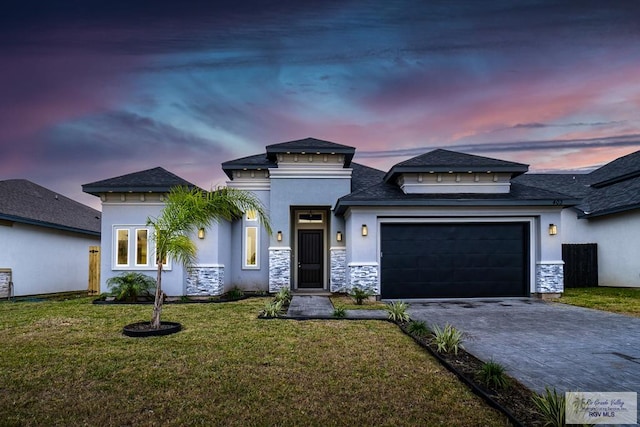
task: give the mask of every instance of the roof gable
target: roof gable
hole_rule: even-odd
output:
[[[442,149],[438,149],[412,158],[394,165],[385,176],[384,181],[388,182],[393,180],[403,173],[498,173],[500,172],[509,173],[515,176],[525,173],[528,169],[528,165],[480,156],[463,153]]]
[[[355,148],[348,146],[314,138],[306,138],[287,142],[269,145],[266,148],[267,158],[272,161],[276,160],[278,154],[286,154],[290,153],[295,154],[343,154],[345,157],[344,167],[348,168],[355,153]]]
[[[27,180],[21,179],[0,181],[0,218],[11,221],[94,235],[99,235],[101,228],[101,213],[96,210]]]
[[[222,163],[222,168],[226,175],[231,179],[233,179],[233,170],[259,170],[277,167],[275,161],[268,159],[266,154],[259,154],[257,155],[249,156],[238,159],[227,161]]]
[[[110,192],[125,192],[164,193],[169,192],[172,187],[180,186],[195,187],[195,185],[168,171],[161,167],[155,168],[128,174],[87,184],[82,186],[84,192],[95,195]]]

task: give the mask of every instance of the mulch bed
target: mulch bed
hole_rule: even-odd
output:
[[[432,344],[430,336],[420,337],[410,333],[407,329],[407,323],[398,323],[399,327],[408,335],[412,337],[417,343],[426,349],[448,369],[454,373],[476,393],[485,399],[488,403],[504,413],[514,425],[531,426],[543,426],[544,422],[541,416],[537,411],[532,401],[533,392],[514,378],[509,377],[509,386],[503,389],[496,390],[489,388],[477,380],[476,375],[481,368],[484,362],[462,349],[459,350],[457,355],[450,353],[438,353],[434,344]]]

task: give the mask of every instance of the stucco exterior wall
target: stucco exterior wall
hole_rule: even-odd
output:
[[[601,286],[640,287],[640,240],[635,236],[640,236],[640,211],[633,211],[590,219],[577,219],[577,213],[572,209],[565,209],[562,213],[562,242],[567,244],[598,243],[598,281]]]
[[[100,245],[100,236],[93,237],[85,235],[19,223],[14,223],[12,227],[0,225],[0,268],[10,268],[12,272],[12,280],[14,284],[13,295],[17,296],[50,293],[87,290],[88,286],[89,252],[89,246]]]
[[[127,267],[117,267],[114,259],[115,255],[114,248],[116,236],[115,229],[121,227],[138,226],[142,228],[146,227],[147,217],[158,217],[164,205],[159,194],[144,195],[144,199],[140,194],[125,194],[124,198],[119,194],[109,194],[102,204],[102,227],[100,292],[110,292],[106,282],[109,278],[117,276],[124,272],[133,271],[142,273],[156,279],[156,268],[152,266],[146,267],[131,266]],[[186,272],[183,266],[178,263],[172,261],[169,269],[164,269],[162,277],[162,287],[164,292],[170,296],[184,295],[186,291],[185,284]],[[129,251],[133,251],[134,244],[130,244]]]
[[[220,235],[219,244],[220,248],[219,257],[228,267],[225,289],[228,290],[236,286],[246,291],[267,291],[269,274],[268,263],[269,255],[268,250],[270,241],[275,236],[269,236],[264,227],[257,222],[252,224],[247,224],[246,217],[233,222],[228,228],[224,235]],[[244,250],[244,229],[246,225],[259,226],[258,268],[243,268]],[[260,200],[268,214],[270,215],[270,199],[268,190],[249,188],[242,188],[246,191],[250,191]],[[233,183],[229,181],[228,186],[233,187]]]

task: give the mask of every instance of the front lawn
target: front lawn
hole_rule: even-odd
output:
[[[145,425],[302,425],[456,425],[474,426],[505,425],[507,420],[485,404],[393,324],[379,321],[306,321],[257,319],[257,315],[264,306],[264,299],[256,298],[233,303],[165,305],[163,320],[182,322],[184,330],[172,336],[140,339],[123,337],[120,332],[124,324],[150,318],[151,306],[119,305],[92,305],[88,299],[44,302],[0,302],[0,425],[99,425],[104,426]]]
[[[562,296],[558,301],[562,303],[591,308],[639,317],[640,317],[640,288],[621,288],[599,287],[590,287],[588,288],[567,288]]]

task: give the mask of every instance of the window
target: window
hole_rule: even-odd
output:
[[[141,225],[120,225],[115,227],[113,232],[114,240],[112,259],[112,268],[118,270],[155,270],[157,267],[155,241],[152,229]],[[163,259],[163,269],[167,270],[171,270],[171,259]]]
[[[248,210],[246,213],[246,220],[249,221],[257,221],[257,212],[254,210]]]
[[[249,268],[258,268],[258,228],[253,226],[245,227],[245,240],[244,267]]]
[[[117,233],[116,264],[120,266],[129,264],[129,230],[125,229],[118,229]]]
[[[136,229],[136,265],[147,265],[149,260],[148,257],[148,229]]]
[[[298,223],[323,223],[323,214],[321,213],[313,213],[309,212],[311,213],[302,213],[298,214]]]

